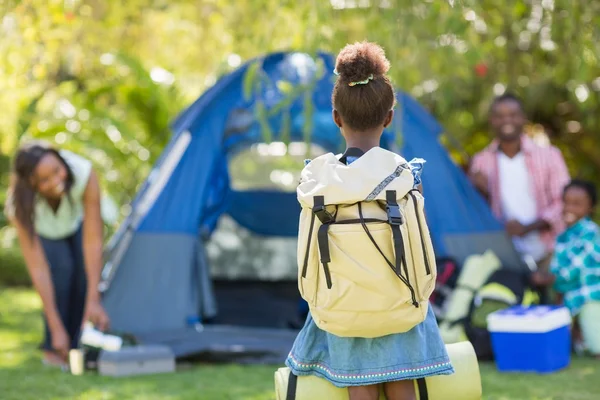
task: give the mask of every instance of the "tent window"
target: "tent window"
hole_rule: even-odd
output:
[[[225,215],[220,219],[218,228],[214,233],[210,241],[206,245],[212,278],[224,279],[294,280],[297,276],[297,266],[296,262],[297,238],[269,237],[259,236],[237,224],[231,217]]]
[[[257,143],[234,155],[229,162],[230,183],[232,190],[241,191],[262,189],[267,190],[279,190],[287,192],[295,192],[306,157],[314,158],[326,152],[323,148],[315,144],[310,144],[310,152],[307,153],[307,145],[303,142],[292,142],[287,145],[282,142],[274,142],[270,143]]]
[[[226,122],[224,133],[224,140],[230,137],[235,135],[244,134],[249,131],[252,125],[255,121],[255,118],[253,114],[250,110],[243,108],[238,108],[231,111]]]

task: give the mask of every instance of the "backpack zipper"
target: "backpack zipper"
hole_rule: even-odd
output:
[[[426,274],[429,275],[431,274],[431,269],[429,263],[426,249],[424,240],[422,227],[420,217],[419,219],[418,206],[417,200],[416,198],[412,192],[409,192],[410,195],[412,199],[415,210],[415,212],[419,230],[419,234],[421,239],[421,243],[423,254],[424,260],[425,262]]]
[[[302,272],[302,278],[306,278],[307,271],[308,265],[308,260],[310,252],[310,248],[315,220],[315,213],[311,211],[311,223],[308,236],[306,249],[303,267]]]

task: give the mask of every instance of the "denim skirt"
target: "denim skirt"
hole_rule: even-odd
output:
[[[448,375],[455,373],[440,335],[438,325],[430,306],[425,320],[408,332],[376,338],[353,338],[339,337],[321,330],[317,326],[309,313],[304,326],[299,333],[285,363],[296,376],[313,375],[326,379],[337,387],[360,386],[403,380],[411,380],[437,375]]]

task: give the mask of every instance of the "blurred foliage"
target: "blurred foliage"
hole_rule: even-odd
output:
[[[10,158],[20,141],[33,137],[46,139],[90,157],[102,176],[104,188],[125,208],[169,138],[168,124],[176,115],[221,76],[250,59],[275,50],[327,51],[336,52],[347,43],[365,39],[378,42],[385,48],[392,65],[390,73],[397,86],[410,93],[431,110],[447,130],[443,140],[459,163],[467,163],[469,156],[486,145],[490,138],[486,124],[488,104],[494,95],[510,89],[523,97],[534,129],[544,129],[565,154],[573,174],[599,181],[600,147],[596,146],[600,133],[600,2],[577,0],[361,0],[302,1],[252,0],[133,0],[126,2],[99,0],[0,0],[0,110],[0,202],[4,198]]]
[[[20,250],[16,247],[11,248],[0,248],[0,286],[27,286],[31,285],[31,281],[22,256]]]

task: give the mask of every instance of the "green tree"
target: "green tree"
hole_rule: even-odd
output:
[[[573,173],[598,180],[600,120],[600,83],[599,58],[600,3],[580,0],[333,0],[329,1],[221,0],[184,1],[138,0],[119,2],[96,0],[0,0],[0,104],[4,113],[0,123],[0,185],[7,185],[7,160],[23,137],[45,138],[91,156],[103,176],[104,184],[119,202],[126,205],[169,138],[168,124],[175,115],[226,72],[255,57],[274,50],[325,51],[336,52],[346,43],[365,39],[381,43],[392,63],[391,75],[396,85],[414,96],[432,111],[446,129],[444,141],[460,163],[468,163],[469,155],[483,147],[489,140],[486,124],[487,107],[494,95],[510,89],[523,97],[535,131],[544,128],[552,141],[563,149]]]

